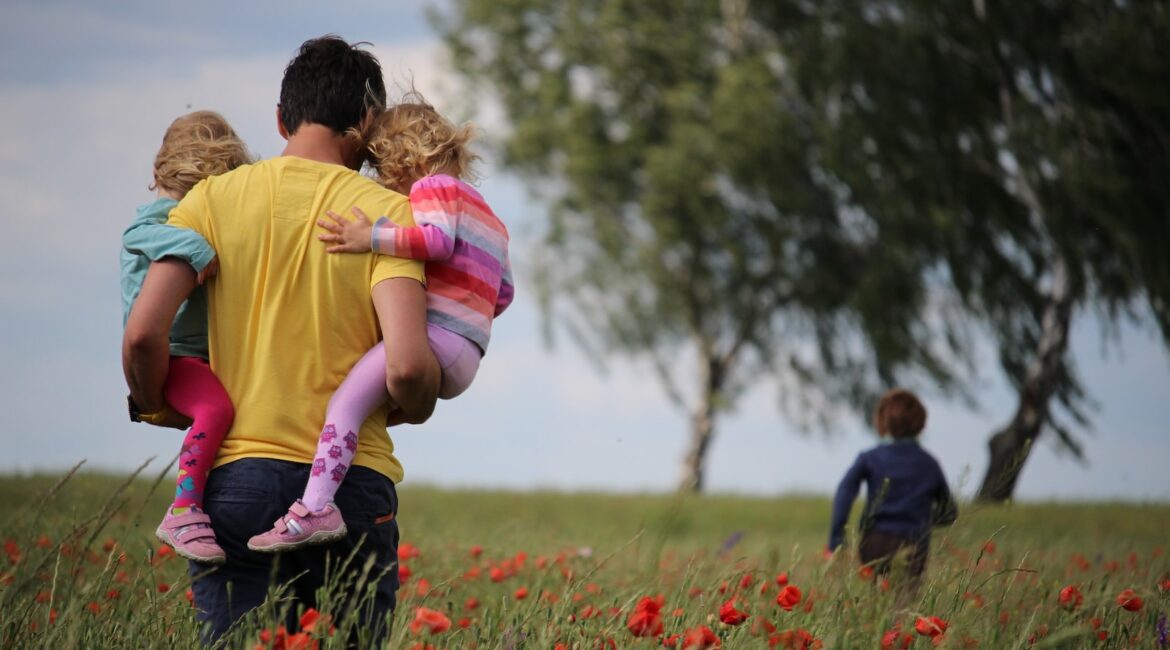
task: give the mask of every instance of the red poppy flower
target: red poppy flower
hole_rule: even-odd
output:
[[[719,611],[720,620],[725,624],[735,626],[741,624],[749,618],[749,615],[735,608],[735,598],[725,601]]]
[[[928,617],[919,617],[916,621],[915,628],[918,633],[924,636],[934,637],[944,634],[949,624],[947,621],[935,616]]]
[[[1120,607],[1132,612],[1137,612],[1141,610],[1143,606],[1143,599],[1135,594],[1134,589],[1126,588],[1117,596],[1116,601]]]
[[[308,608],[302,615],[299,621],[300,628],[304,632],[313,632],[315,629],[328,627],[332,628],[330,616],[321,614],[314,608]]]
[[[682,640],[682,650],[698,649],[721,648],[721,643],[719,639],[711,629],[706,626],[701,625],[686,631]]]
[[[661,612],[664,602],[664,597],[642,597],[635,606],[634,611],[627,620],[627,628],[635,637],[654,637],[663,634],[664,628]],[[583,612],[583,618],[588,618]]]
[[[283,646],[284,650],[317,650],[319,643],[308,634],[303,632],[298,633],[289,635],[285,638],[285,642]]]
[[[480,557],[483,552],[483,547],[477,544],[471,547],[470,552],[471,557],[476,558]]]
[[[780,572],[776,577],[775,581],[778,586],[782,587],[788,584],[789,580],[788,572]]]
[[[528,597],[529,592],[526,587],[520,586],[514,593],[514,598],[518,600],[522,600]]]
[[[817,639],[806,630],[802,629],[795,629],[793,630],[787,630],[769,638],[769,645],[773,647],[780,646],[788,650],[811,650],[815,649],[819,650],[823,645],[821,641]]]
[[[1068,585],[1059,591],[1059,601],[1062,607],[1070,611],[1077,609],[1083,602],[1083,595],[1075,585]]]
[[[404,563],[400,562],[398,568],[398,576],[400,583],[407,581],[412,575],[412,570]]]
[[[874,574],[874,570],[873,566],[869,565],[864,565],[860,567],[858,573],[859,577],[864,580],[871,580]]]
[[[802,593],[800,589],[793,585],[785,585],[780,591],[776,599],[776,604],[787,611],[791,611],[795,606],[801,602],[802,597]]]
[[[404,560],[418,557],[420,553],[418,548],[412,544],[403,542],[398,545],[397,556],[399,560]]]
[[[678,633],[669,636],[663,639],[662,644],[665,647],[673,648],[676,647],[682,635]]]
[[[465,602],[465,608],[469,610],[477,609],[480,603],[476,597],[473,596],[468,598]]]
[[[447,631],[452,625],[451,621],[444,613],[424,607],[420,607],[415,609],[415,616],[410,625],[411,632],[418,635],[424,628],[430,631],[431,634],[438,634]]]
[[[888,631],[882,636],[880,646],[881,650],[907,650],[915,638],[910,634],[902,632],[898,627]]]
[[[469,628],[472,622],[469,617],[463,617],[458,620],[457,625],[460,629],[465,629]]]
[[[492,582],[499,582],[505,579],[506,577],[504,570],[497,566],[491,568],[489,572],[489,576]]]

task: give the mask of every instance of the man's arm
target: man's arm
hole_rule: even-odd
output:
[[[127,320],[123,341],[123,369],[132,398],[142,413],[154,413],[162,410],[166,405],[163,395],[163,389],[167,376],[169,361],[169,331],[179,308],[196,286],[196,273],[186,262],[175,258],[166,258],[151,264],[140,293]]]
[[[382,331],[387,360],[387,391],[402,412],[402,422],[416,424],[426,421],[433,411],[440,381],[440,369],[429,345],[426,327],[426,296],[424,287],[415,278],[389,278],[375,285],[371,293]]]

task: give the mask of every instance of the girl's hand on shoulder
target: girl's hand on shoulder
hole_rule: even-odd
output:
[[[329,246],[326,250],[330,253],[350,252],[354,253],[371,252],[372,248],[371,241],[372,223],[362,210],[355,206],[351,209],[356,218],[350,221],[331,211],[326,212],[327,219],[319,219],[316,223],[330,233],[318,235],[319,240],[333,245]]]

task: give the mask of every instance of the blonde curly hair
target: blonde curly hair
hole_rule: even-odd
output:
[[[151,190],[162,189],[183,196],[202,179],[229,171],[253,160],[244,143],[221,115],[212,111],[197,111],[176,118],[164,134],[163,141],[154,161],[154,182],[149,186]]]
[[[456,125],[439,113],[416,92],[410,92],[401,101],[376,117],[365,133],[365,140],[371,166],[376,173],[378,182],[387,188],[406,194],[417,179],[433,174],[442,173],[464,180],[474,180],[472,165],[479,157],[473,153],[468,146],[475,136],[475,127],[471,124]]]

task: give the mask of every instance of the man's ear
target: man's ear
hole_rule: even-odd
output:
[[[275,113],[278,132],[283,139],[288,140],[290,134],[285,127],[282,120],[281,115],[281,108],[279,104],[276,107],[276,111]]]

